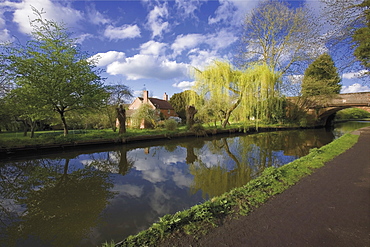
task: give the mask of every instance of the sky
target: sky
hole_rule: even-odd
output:
[[[133,91],[135,96],[140,96],[144,89],[148,90],[151,97],[162,98],[165,92],[170,96],[190,88],[195,83],[191,72],[193,67],[201,69],[216,59],[226,59],[231,61],[235,55],[239,29],[245,15],[251,11],[261,0],[174,0],[167,1],[141,0],[125,0],[101,1],[89,0],[84,1],[76,0],[0,0],[0,42],[8,41],[25,43],[30,37],[31,28],[29,22],[35,18],[31,6],[44,11],[44,18],[62,23],[63,22],[80,44],[82,50],[87,52],[93,58],[98,58],[97,67],[105,71],[100,75],[106,79],[104,84],[123,84],[127,86]],[[370,84],[356,78],[357,71],[350,71],[342,75],[342,93],[365,91],[370,91]],[[316,0],[297,0],[289,2],[292,7],[306,4],[315,9],[320,10],[320,2]]]

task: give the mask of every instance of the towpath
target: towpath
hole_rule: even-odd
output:
[[[161,246],[251,246],[255,247],[282,246],[292,246],[359,247],[370,247],[370,126],[354,132],[360,135],[358,142],[351,148],[328,163],[323,167],[317,170],[311,175],[304,178],[295,185],[273,198],[250,214],[234,220],[227,221],[219,227],[213,229],[206,235],[197,240],[190,236],[182,236],[168,240]]]

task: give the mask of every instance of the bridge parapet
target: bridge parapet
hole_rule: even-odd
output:
[[[362,93],[357,93],[339,94],[337,97],[330,100],[327,103],[328,106],[345,106],[349,105],[366,106],[370,106],[370,92],[366,92]]]

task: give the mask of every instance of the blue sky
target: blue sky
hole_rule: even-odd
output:
[[[99,57],[98,66],[106,71],[101,75],[107,78],[106,83],[111,84],[121,83],[129,86],[134,92],[137,97],[145,87],[149,92],[151,96],[161,98],[165,91],[169,96],[189,88],[194,80],[189,72],[192,67],[202,68],[215,59],[232,59],[235,53],[235,47],[238,37],[238,29],[245,15],[258,4],[260,0],[184,0],[160,1],[142,0],[88,1],[66,0],[62,1],[42,0],[0,0],[0,41],[13,41],[17,39],[23,42],[30,38],[29,34],[31,30],[29,22],[34,17],[31,6],[45,11],[44,17],[59,22],[64,22],[68,28],[78,40],[83,50],[95,58]],[[351,71],[342,75],[343,92],[370,91],[369,84],[364,85],[363,81],[356,79],[354,75],[357,71]],[[321,4],[318,0],[299,0],[290,2],[293,7],[304,4],[318,10]]]

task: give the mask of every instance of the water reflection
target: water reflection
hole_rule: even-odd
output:
[[[370,121],[351,121],[349,122],[344,122],[335,124],[335,128],[332,129],[333,132],[336,138],[337,138],[346,133],[348,133],[354,130],[356,130],[365,127],[370,126]]]
[[[2,245],[7,246],[77,246],[86,235],[90,228],[96,226],[101,219],[98,215],[106,208],[108,201],[114,195],[109,189],[114,185],[108,181],[108,174],[87,166],[69,172],[70,164],[70,159],[52,160],[43,159],[30,161],[9,163],[1,166],[1,231]]]
[[[1,228],[0,237],[2,246],[96,246],[111,239],[118,241],[127,236],[147,228],[161,216],[191,207],[211,197],[219,195],[237,186],[241,186],[260,174],[266,167],[283,165],[308,153],[310,148],[319,147],[328,143],[334,138],[333,133],[322,129],[316,130],[274,132],[249,135],[200,138],[191,138],[162,142],[143,143],[134,145],[115,146],[105,150],[79,151],[61,154],[57,157],[0,163],[0,181],[1,191],[0,206]]]
[[[223,138],[211,141],[201,149],[197,149],[194,162],[189,164],[189,168],[190,172],[194,177],[190,190],[193,193],[197,191],[201,191],[204,198],[217,196],[233,188],[241,186],[257,176],[267,167],[273,166],[277,167],[290,162],[298,157],[308,154],[310,148],[323,146],[333,139],[332,133],[324,130],[308,130],[306,131],[298,131],[262,133],[256,135],[252,135],[230,138]]]

